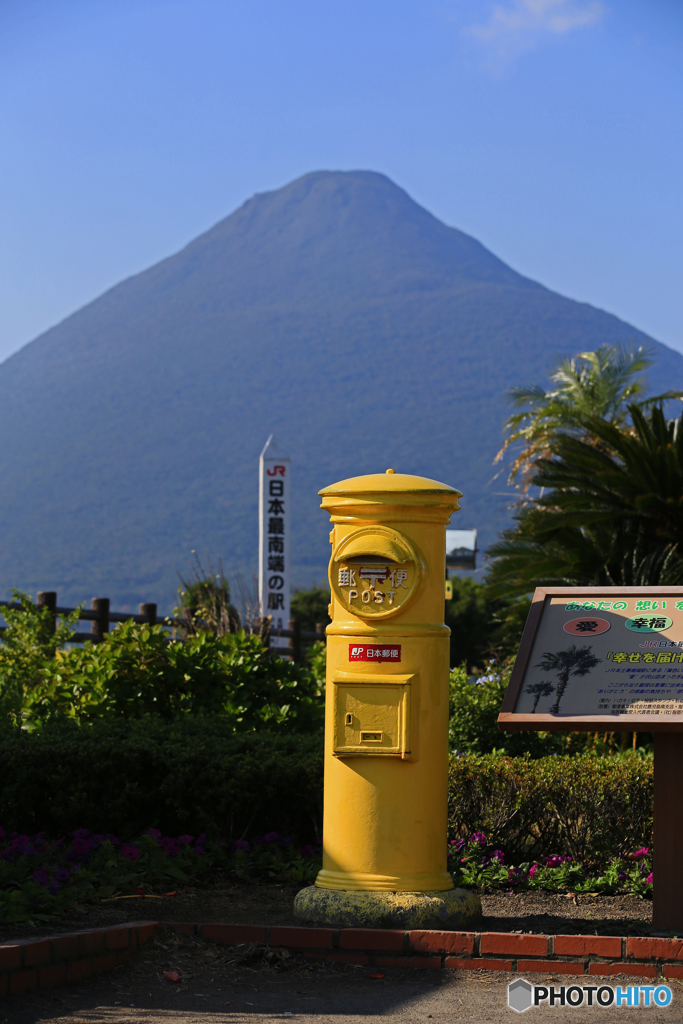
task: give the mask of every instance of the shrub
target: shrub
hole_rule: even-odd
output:
[[[320,735],[261,733],[235,734],[222,719],[188,715],[173,723],[150,716],[140,720],[117,719],[78,726],[72,722],[50,722],[37,732],[13,731],[0,736],[0,819],[9,830],[58,836],[86,825],[95,832],[114,832],[125,840],[155,826],[168,835],[205,832],[212,838],[235,841],[255,832],[277,831],[305,843],[322,834],[323,744]],[[609,857],[652,844],[653,759],[630,754],[600,758],[589,755],[538,758],[477,754],[451,757],[449,773],[449,838],[457,841],[481,830],[508,856],[520,861],[558,854],[605,865]]]
[[[317,682],[307,669],[270,655],[258,637],[241,632],[218,635],[201,631],[182,642],[170,639],[162,626],[139,625],[131,621],[121,625],[97,645],[88,644],[60,652],[40,670],[40,680],[24,701],[23,719],[33,726],[58,716],[82,721],[117,717],[140,718],[150,713],[169,719],[187,713],[221,716],[236,732],[293,727],[299,732],[319,730],[323,719],[323,702]]]
[[[450,676],[449,699],[449,742],[452,751],[463,753],[491,753],[498,750],[510,755],[530,754],[533,758],[560,751],[566,742],[566,736],[545,732],[503,732],[498,730],[497,719],[507,686],[512,665],[511,659],[500,664],[492,661],[485,666],[484,674],[478,677],[469,677],[464,666],[453,670]]]
[[[502,731],[498,729],[497,719],[515,659],[509,658],[502,661],[493,660],[487,663],[483,675],[470,677],[463,666],[452,670],[450,677],[449,702],[449,739],[451,751],[461,753],[489,753],[500,752],[510,756],[528,755],[535,758],[557,754],[572,754],[582,752],[597,754],[611,753],[618,741],[615,733],[519,731]],[[637,733],[637,740],[640,748],[652,750],[652,733]],[[630,733],[623,733],[621,742],[628,741]]]
[[[78,609],[65,618],[56,628],[53,616],[47,607],[39,607],[26,595],[13,589],[14,602],[18,607],[4,607],[1,612],[7,624],[0,646],[0,716],[2,721],[19,724],[25,702],[41,681],[41,672],[53,662],[58,651],[73,637],[78,619]]]
[[[187,715],[171,723],[152,716],[137,720],[117,718],[77,726],[74,722],[52,721],[33,733],[13,730],[0,736],[0,819],[8,830],[32,834],[42,830],[54,837],[86,825],[95,832],[114,832],[124,840],[154,826],[168,835],[206,831],[211,837],[233,840],[258,831],[276,830],[306,842],[320,835],[322,812],[322,738],[318,735],[279,734],[270,732],[234,734],[231,723],[213,717]]]
[[[546,855],[570,855],[574,860],[602,864],[615,854],[624,854],[643,846],[651,846],[653,802],[653,760],[647,756],[628,754],[623,756],[601,757],[586,755],[541,758],[536,760],[492,755],[452,757],[449,771],[449,833],[451,840],[461,840],[478,831],[485,833],[493,845],[503,850],[508,856],[522,861]]]

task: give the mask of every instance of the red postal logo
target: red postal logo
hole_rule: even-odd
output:
[[[401,662],[401,645],[381,645],[359,644],[349,644],[349,661],[354,662],[381,662],[385,661],[396,662]]]

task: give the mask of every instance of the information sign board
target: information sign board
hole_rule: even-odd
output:
[[[259,462],[259,597],[262,617],[270,617],[271,623],[270,647],[277,649],[288,649],[288,639],[277,634],[287,629],[290,616],[290,580],[289,541],[291,530],[290,473],[290,459],[286,452],[278,446],[271,434],[261,454]]]
[[[537,588],[498,721],[500,730],[666,731],[683,732],[683,587],[586,588]]]

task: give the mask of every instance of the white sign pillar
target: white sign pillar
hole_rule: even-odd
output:
[[[259,467],[259,596],[262,617],[271,616],[271,638],[270,643],[272,648],[288,648],[288,638],[276,636],[279,631],[287,629],[290,616],[290,580],[289,539],[291,527],[290,480],[290,458],[276,443],[271,434],[260,456]]]

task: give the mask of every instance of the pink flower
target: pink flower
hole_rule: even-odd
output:
[[[641,859],[649,855],[649,848],[644,847],[634,852],[634,859]]]
[[[646,881],[646,883],[653,884],[653,874],[652,872],[647,876]]]
[[[140,857],[140,852],[139,848],[133,845],[123,844],[120,851],[123,857],[132,861],[136,861]]]

